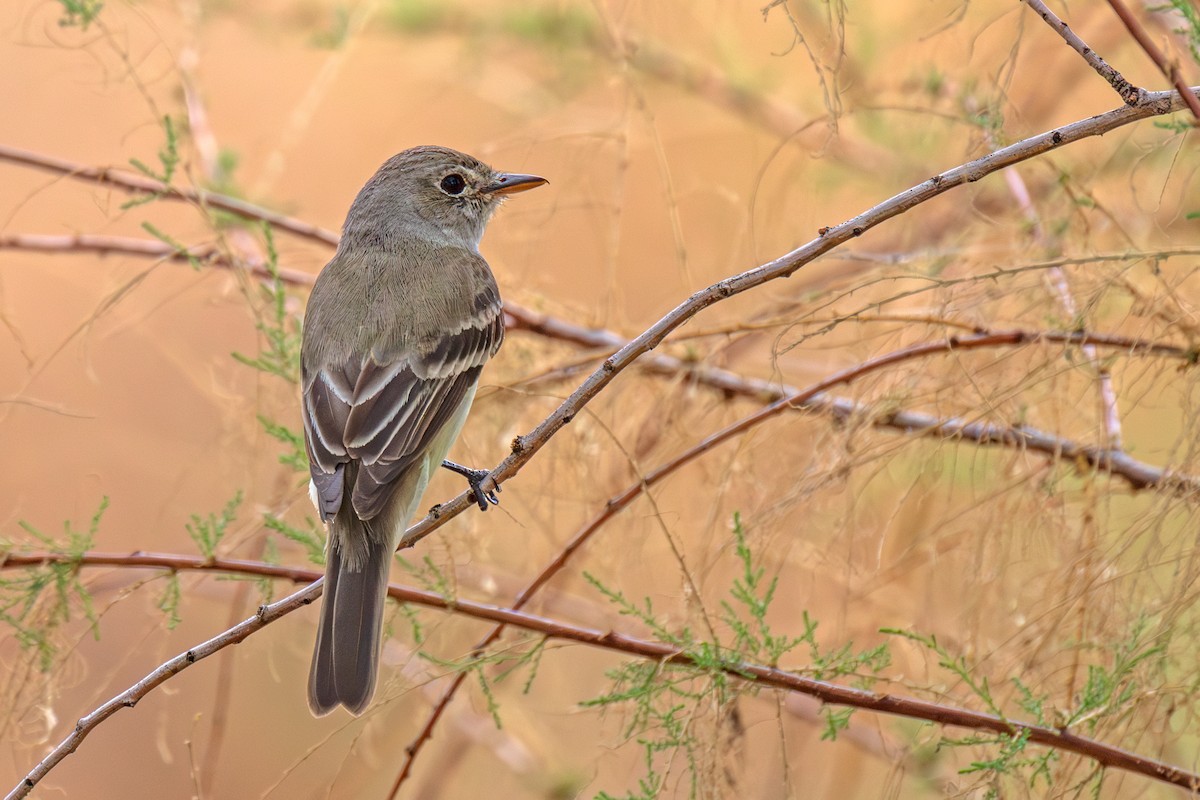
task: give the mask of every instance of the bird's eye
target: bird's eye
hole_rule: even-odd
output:
[[[458,195],[464,190],[466,183],[463,177],[456,173],[451,173],[442,178],[440,185],[442,190],[451,195]]]

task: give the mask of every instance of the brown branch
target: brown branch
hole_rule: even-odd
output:
[[[184,201],[205,207],[219,209],[246,219],[263,221],[279,229],[301,237],[327,244],[336,245],[338,238],[336,233],[231,196],[200,189],[174,187],[148,177],[122,170],[104,167],[95,167],[6,145],[0,143],[0,160],[35,168],[73,179],[88,181],[111,187],[136,195],[152,195],[163,199]]]
[[[1200,99],[1191,94],[1176,62],[1169,61],[1122,0],[1108,0],[1109,4],[1138,44],[1168,80],[1181,94],[1194,117],[1193,125],[1200,125]]]
[[[321,584],[314,583],[273,604],[261,606],[255,615],[209,640],[186,651],[163,663],[125,691],[102,704],[90,713],[78,719],[69,735],[33,768],[7,796],[6,800],[18,800],[25,797],[56,765],[76,750],[87,736],[100,724],[123,708],[131,708],[152,690],[191,665],[241,641],[266,625],[319,597]],[[36,560],[28,560],[21,555],[9,554],[3,557],[2,567],[65,562],[92,565],[165,567],[169,569],[221,569],[223,565],[227,571],[307,581],[319,574],[308,570],[303,578],[295,578],[296,571],[280,567],[280,574],[273,574],[274,566],[247,562],[223,562],[219,559],[211,560],[211,567],[205,567],[205,559],[162,555],[140,556],[97,554],[94,561],[88,553],[80,556],[44,553]]]
[[[694,295],[615,353],[531,433],[513,441],[513,453],[494,470],[490,479],[497,484],[511,477],[618,374],[655,348],[673,331],[709,306],[778,278],[787,277],[816,258],[885,221],[958,186],[978,180],[995,171],[1080,140],[1099,135],[1144,118],[1173,112],[1183,104],[1175,92],[1145,94],[1137,104],[1107,112],[1021,141],[940,174],[893,197],[850,220],[823,230],[816,239],[776,260],[721,281]],[[464,510],[471,502],[466,491],[408,530],[400,545],[407,548]],[[829,694],[812,693],[829,702],[847,703],[837,693],[850,692],[864,699],[862,707],[892,712],[894,699],[837,687]],[[1099,761],[1109,766],[1146,771],[1146,761],[1118,750]],[[1169,775],[1184,775],[1182,785],[1195,785],[1196,778],[1160,764],[1162,772],[1145,772],[1175,782]],[[321,593],[319,582],[284,601],[309,602]],[[668,649],[652,657],[692,664],[687,656]],[[141,190],[189,200],[176,190],[159,185]],[[617,634],[603,634],[578,640],[603,646]],[[104,170],[82,176],[88,179],[119,183]],[[69,739],[54,752],[61,752],[54,764],[79,744]],[[230,630],[246,637],[258,616]],[[155,686],[181,667],[160,666],[163,671]],[[984,728],[1012,732],[1013,725],[993,717],[999,728]],[[1068,735],[1047,729],[1040,729],[1055,742]],[[236,200],[237,208],[212,205],[241,214],[247,205]],[[44,763],[35,768],[38,779],[53,767]],[[0,158],[13,159],[13,149],[0,147]],[[501,614],[492,621],[505,622],[522,619],[523,614],[507,619]],[[941,721],[940,711],[937,717],[912,714],[920,718]],[[572,638],[564,633],[546,631],[547,635]],[[17,787],[22,797],[33,785]],[[106,712],[101,720],[115,712],[120,703]],[[24,162],[47,168],[44,161]],[[212,194],[195,197],[210,202]],[[59,170],[64,174],[76,175],[73,170]],[[130,181],[122,177],[123,186],[129,187]],[[194,659],[194,655],[185,654],[179,658]],[[251,207],[256,212],[272,213]]]
[[[578,531],[562,549],[514,599],[511,608],[518,611],[565,566],[570,559],[601,527],[654,485],[705,453],[787,409],[813,409],[826,411],[821,396],[835,386],[853,381],[870,373],[908,360],[955,351],[1050,342],[1058,342],[1083,346],[1116,346],[1128,351],[1191,358],[1194,354],[1183,348],[1118,337],[1080,333],[1049,333],[1032,334],[1023,330],[975,335],[913,345],[872,359],[840,372],[805,389],[791,392],[772,403],[710,435],[675,457],[647,473],[620,493],[608,499],[602,510]],[[401,786],[410,775],[413,764],[451,701],[463,684],[467,672],[463,669],[455,675],[430,713],[421,729],[405,750],[406,757],[392,789],[391,797],[397,797]],[[981,430],[973,436],[964,436],[965,430],[975,426],[941,421],[920,431],[923,435],[941,438],[972,438],[981,443],[1005,442],[1020,447],[1035,439],[1028,430],[1007,429],[1002,436],[994,432],[985,440]],[[1053,454],[1077,463],[1086,462],[1093,468],[1103,469],[1112,464],[1113,453],[1105,448],[1085,448],[1056,439],[1055,447],[1068,447]],[[500,623],[472,648],[472,658],[477,658],[503,634],[505,626]],[[1200,478],[1174,476],[1179,489],[1190,492],[1200,491]]]
[[[1157,487],[1187,494],[1200,488],[1200,478],[1168,471],[1135,459],[1121,450],[1085,445],[1027,426],[1013,427],[944,419],[918,411],[901,410],[873,418],[872,424],[879,428],[942,438],[956,438],[984,445],[1014,447],[1039,452],[1070,462],[1082,462],[1125,480],[1134,489]],[[183,251],[160,241],[108,236],[0,234],[0,249],[9,248],[62,252],[122,253],[185,262],[196,259],[206,266],[232,268],[226,255],[203,247]],[[743,376],[721,368],[705,367],[665,354],[650,354],[642,359],[641,368],[649,373],[670,377],[686,373],[689,381],[731,395],[771,402],[799,392],[798,388]],[[615,352],[630,341],[610,330],[583,327],[506,301],[506,324],[509,329],[525,331],[577,345]],[[870,408],[849,399],[820,395],[801,404],[806,410],[829,414],[840,420],[873,416]],[[1129,253],[1089,256],[1081,259],[1061,258],[1042,263],[1049,267],[1070,263],[1132,258],[1166,258],[1181,252],[1163,251],[1150,253]],[[279,278],[290,285],[311,286],[316,277],[308,273],[279,268]],[[1159,354],[1194,360],[1194,352],[1180,347],[1155,345]],[[1138,348],[1138,340],[1106,336],[1105,345],[1117,348]],[[263,264],[249,264],[244,267],[257,276],[270,277],[270,272]],[[1021,334],[1033,340],[1047,332],[1025,331]],[[1181,254],[1192,254],[1185,247]]]
[[[815,259],[885,221],[958,186],[978,180],[998,170],[1082,139],[1099,136],[1142,118],[1169,113],[1183,106],[1177,92],[1146,93],[1146,102],[1117,109],[1028,138],[944,172],[885,201],[849,220],[823,230],[816,239],[777,259],[721,281],[693,295],[603,362],[552,414],[528,434],[512,441],[512,453],[493,470],[488,480],[498,485],[519,472],[523,465],[622,371],[658,346],[669,334],[709,306],[776,279],[787,277]],[[410,547],[474,502],[466,490],[409,529],[402,538],[400,548]]]
[[[1103,445],[1108,448],[1117,449],[1123,447],[1121,418],[1117,395],[1111,371],[1099,358],[1094,345],[1084,344],[1081,349],[1086,360],[1096,372],[1099,404],[1102,411],[1101,416],[1105,435]],[[1018,168],[1014,167],[1005,170],[1005,177],[1011,194],[1032,227],[1035,241],[1043,248],[1050,249],[1051,243],[1028,188]],[[1048,270],[1049,282],[1056,295],[1068,319],[1077,319],[1079,312],[1065,270],[1057,266]],[[993,138],[990,133],[986,136],[990,142]]]
[[[1021,0],[1043,19],[1054,31],[1060,35],[1069,46],[1082,56],[1093,69],[1108,82],[1121,98],[1129,105],[1135,105],[1145,101],[1146,92],[1130,83],[1093,50],[1070,28],[1068,24],[1056,15],[1040,0]]]
[[[257,276],[270,279],[273,275],[264,262],[252,262],[236,261],[215,246],[199,246],[183,249],[158,240],[128,237],[82,234],[64,235],[12,234],[0,232],[0,250],[9,249],[43,252],[65,252],[131,255],[229,269],[243,269]],[[316,276],[299,270],[277,267],[276,271],[280,280],[289,285],[312,287]]]
[[[167,554],[57,553],[6,554],[0,568],[54,564],[163,568],[171,570],[194,570],[245,574],[313,583],[276,603],[260,607],[256,614],[232,629],[165,662],[129,688],[78,721],[70,734],[9,793],[7,800],[25,798],[49,770],[77,748],[95,726],[122,708],[130,708],[166,679],[229,645],[236,644],[258,629],[316,598],[320,590],[320,572],[252,562]],[[852,707],[936,723],[1014,736],[1025,735],[1031,742],[1085,756],[1105,767],[1124,770],[1195,791],[1200,788],[1200,775],[1064,730],[1026,723],[966,709],[893,694],[883,694],[805,677],[795,672],[736,660],[736,655],[728,652],[718,670],[732,680],[812,696],[827,704]],[[672,644],[641,639],[616,632],[578,627],[561,621],[460,598],[449,598],[411,586],[389,585],[389,596],[400,602],[415,604],[527,630],[548,637],[687,668],[712,672],[711,655],[703,662]]]

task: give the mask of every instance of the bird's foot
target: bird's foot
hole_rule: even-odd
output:
[[[499,501],[496,496],[501,490],[500,484],[495,484],[493,490],[485,492],[482,488],[482,484],[490,475],[490,471],[473,469],[448,460],[443,460],[442,466],[466,478],[476,501],[482,511],[486,511],[489,503],[493,505],[498,505]]]

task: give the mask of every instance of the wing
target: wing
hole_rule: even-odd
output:
[[[327,521],[336,514],[345,497],[345,465],[352,460],[360,462],[351,496],[356,516],[367,521],[379,514],[390,496],[389,487],[411,466],[419,461],[440,430],[454,415],[478,379],[483,364],[499,349],[503,336],[503,314],[494,291],[477,297],[473,315],[452,329],[427,338],[412,347],[390,354],[373,351],[364,358],[331,363],[303,373],[303,412],[311,474],[322,519]]]

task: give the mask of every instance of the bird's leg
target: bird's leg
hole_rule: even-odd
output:
[[[495,495],[501,491],[501,486],[497,483],[492,491],[484,492],[481,487],[482,483],[489,475],[490,471],[473,469],[448,460],[443,460],[442,466],[466,478],[476,501],[482,511],[486,511],[489,503],[493,505],[498,505],[499,501]]]

